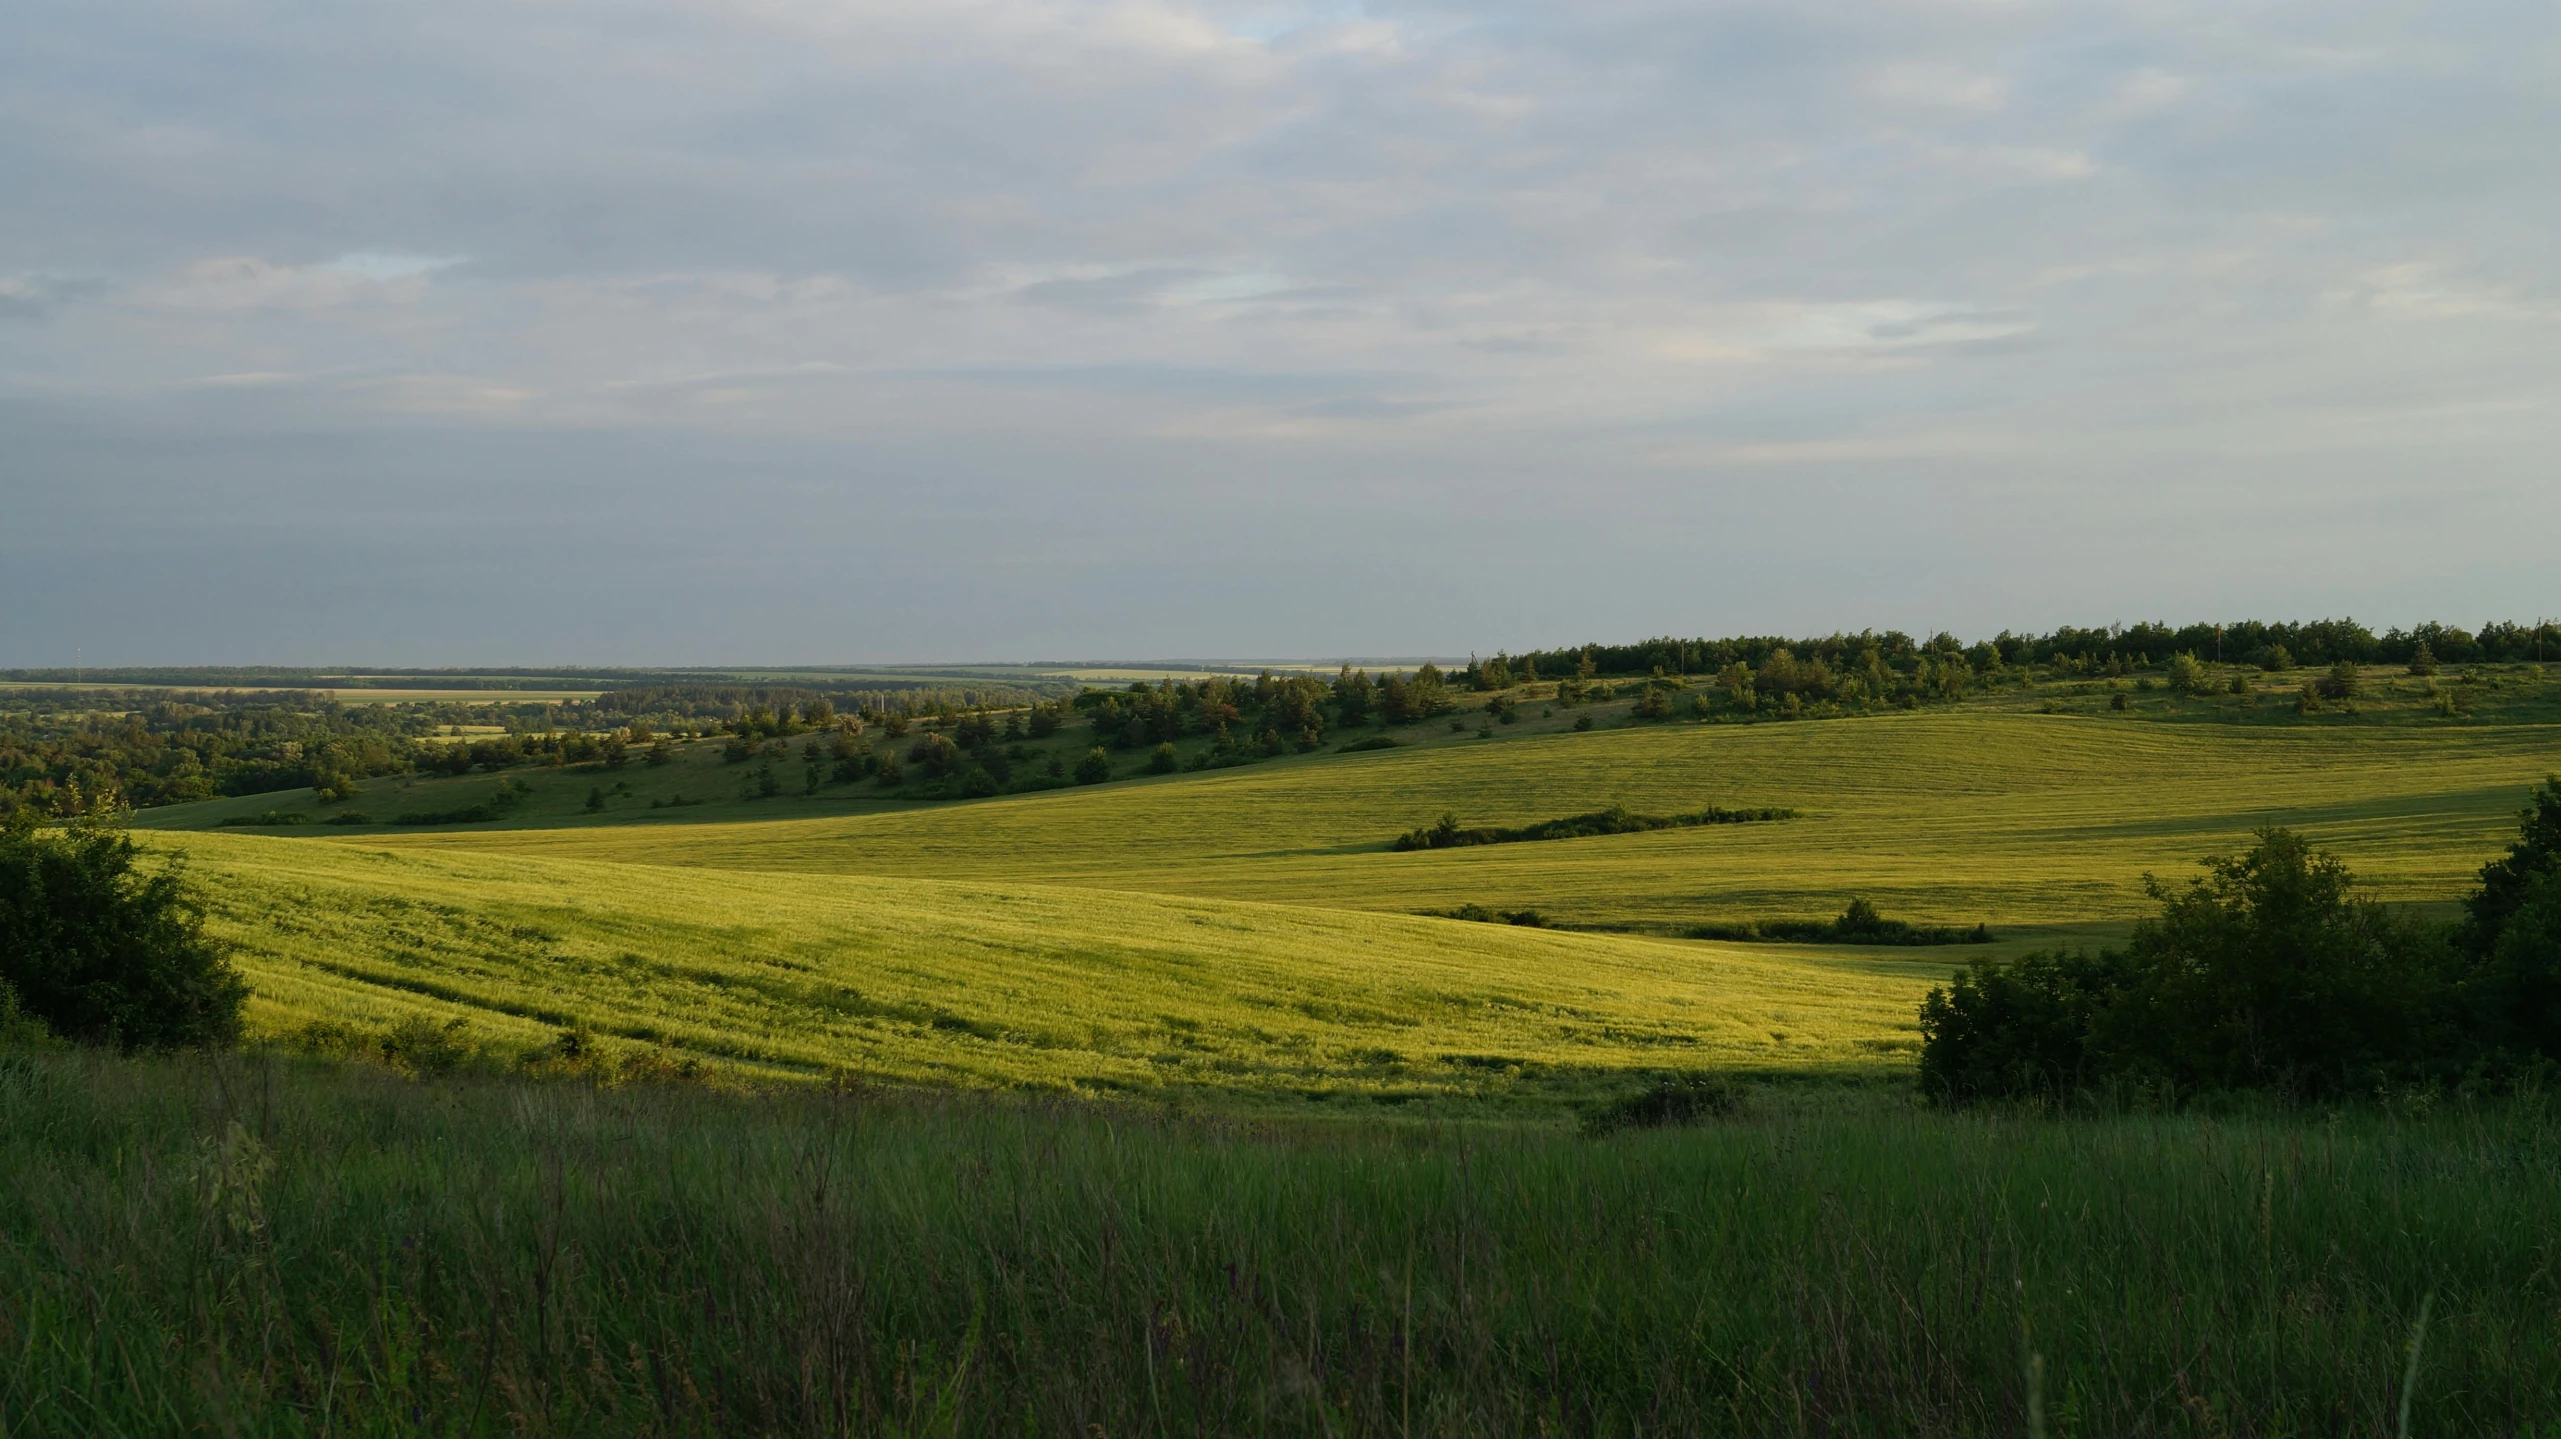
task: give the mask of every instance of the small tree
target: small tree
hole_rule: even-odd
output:
[[[1075,768],[1074,777],[1079,784],[1094,784],[1104,782],[1111,778],[1111,763],[1108,751],[1097,745],[1088,752]]]
[[[2438,671],[2438,661],[2428,645],[2422,641],[2414,651],[2407,665],[2407,672],[2414,676],[2434,676]]]
[[[1149,768],[1152,773],[1162,774],[1175,772],[1178,767],[1176,746],[1169,742],[1157,744],[1151,754]]]
[[[127,836],[88,823],[47,835],[23,817],[0,828],[0,986],[14,991],[19,1008],[67,1039],[134,1049],[228,1044],[237,1040],[247,991],[222,945],[204,934],[201,905],[177,862],[145,875],[135,866],[140,850]]]
[[[2211,693],[2215,687],[2213,680],[2205,666],[2193,654],[2179,653],[2172,656],[2168,664],[2167,686],[2173,693],[2191,696],[2200,696]]]
[[[2360,693],[2361,678],[2358,666],[2352,660],[2342,659],[2333,664],[2317,683],[2321,698],[2332,700],[2352,700]]]

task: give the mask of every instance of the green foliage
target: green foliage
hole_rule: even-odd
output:
[[[1757,941],[1911,947],[1991,943],[1994,937],[1986,923],[1967,927],[1923,926],[1883,916],[1869,900],[1853,897],[1842,915],[1832,921],[1770,920],[1739,924],[1721,923],[1692,926],[1686,932],[1692,938],[1746,942]]]
[[[21,821],[0,826],[0,984],[13,993],[11,1009],[40,1020],[51,1032],[82,1043],[158,1048],[227,1044],[238,1038],[247,991],[224,947],[205,935],[201,903],[175,860],[148,874],[137,868],[138,849],[126,835],[86,824],[49,834]]]
[[[2326,700],[2353,700],[2361,693],[2362,677],[2358,666],[2351,660],[2342,659],[2333,664],[2322,678],[2316,682],[2319,695]]]
[[[2205,665],[2193,655],[2183,652],[2170,657],[2166,685],[2173,693],[2188,696],[2202,696],[2212,693],[2216,688],[2215,681]]]
[[[2561,870],[2545,870],[2530,877],[2516,894],[2516,905],[2506,913],[2490,946],[2463,981],[2464,1014],[2485,1047],[2507,1058],[2561,1061]]]
[[[2161,912],[2137,926],[2129,950],[2096,957],[2041,956],[2001,972],[1979,965],[1924,1000],[1922,1077],[1937,1098],[1956,1101],[1996,1094],[2129,1084],[2177,1093],[2265,1090],[2299,1097],[2353,1092],[2414,1071],[2429,1039],[2422,1016],[2448,1003],[2450,973],[2434,940],[2356,895],[2345,863],[2285,829],[2272,828],[2246,853],[2206,861],[2207,875],[2183,888],[2147,881]]]
[[[21,1008],[15,989],[5,980],[0,980],[0,1052],[17,1049],[50,1047],[57,1042],[45,1022]]]
[[[1176,747],[1167,741],[1156,746],[1150,757],[1149,768],[1150,773],[1165,774],[1174,773],[1179,767]]]
[[[2561,776],[2549,776],[2530,793],[2528,805],[2519,813],[2519,834],[2504,856],[2485,865],[2480,871],[2478,889],[2466,902],[2466,920],[2460,936],[2461,944],[2475,956],[2489,954],[2496,946],[2505,923],[2526,903],[2528,889],[2541,876],[2561,870]]]
[[[1461,827],[1454,814],[1445,813],[1435,825],[1405,832],[1391,846],[1398,852],[1591,837],[1713,825],[1765,822],[1796,818],[1794,811],[1777,807],[1737,808],[1712,807],[1690,813],[1670,815],[1638,815],[1620,804],[1607,809],[1514,827]]]
[[[1923,1001],[1918,1022],[1923,1040],[1917,1077],[1924,1093],[1943,1102],[1960,1103],[2003,1095],[2071,1095],[2097,1080],[2088,1050],[2107,1009],[2133,983],[2132,964],[2123,954],[2039,953],[2006,964],[1984,963],[1960,969],[1946,989],[1933,989]]]
[[[1503,924],[1527,928],[1547,928],[1550,922],[1545,914],[1535,909],[1499,910],[1480,904],[1471,903],[1447,910],[1425,911],[1437,917],[1456,919],[1476,923]]]
[[[1631,1129],[1651,1129],[1692,1124],[1705,1120],[1730,1118],[1743,1111],[1744,1093],[1729,1077],[1687,1072],[1658,1079],[1642,1090],[1587,1109],[1582,1116],[1580,1128],[1585,1135],[1600,1136]]]
[[[1104,748],[1097,746],[1090,749],[1075,767],[1074,778],[1077,783],[1088,785],[1103,783],[1112,778],[1112,768],[1109,754]]]

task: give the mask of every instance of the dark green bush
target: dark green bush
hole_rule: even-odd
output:
[[[1657,1128],[1728,1117],[1739,1113],[1743,1106],[1743,1091],[1729,1079],[1703,1074],[1678,1074],[1659,1079],[1642,1091],[1589,1109],[1581,1117],[1582,1132],[1596,1136],[1633,1128]]]
[[[1933,989],[1921,1007],[1920,1083],[1925,1093],[1944,1102],[1960,1103],[1984,1097],[2075,1092],[2093,1081],[2089,1045],[2101,1011],[2128,987],[2131,963],[2123,954],[2104,952],[2098,955],[2033,953],[2007,965],[1987,962],[1958,970],[1949,989]]]
[[[22,821],[0,828],[0,984],[15,992],[15,1007],[66,1039],[136,1049],[235,1043],[247,992],[223,948],[203,933],[201,909],[175,860],[148,875],[137,868],[138,848],[125,835],[86,824],[47,834]]]
[[[2250,852],[2207,861],[2208,875],[2181,889],[2147,880],[2161,913],[2138,925],[2129,950],[2096,955],[2033,955],[2007,966],[1972,965],[1923,1001],[1921,1083],[1941,1101],[2132,1086],[2169,1094],[2252,1090],[2309,1098],[2453,1076],[2511,1080],[2561,1056],[2561,779],[2539,786],[2508,855],[2485,866],[2462,927],[2436,932],[2397,918],[2357,894],[2345,864],[2286,829],[2263,830]]]

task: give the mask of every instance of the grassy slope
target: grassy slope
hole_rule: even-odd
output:
[[[1518,1099],[1580,1092],[1609,1072],[1660,1067],[1842,1068],[1908,1049],[1913,1001],[1935,968],[1895,955],[1857,959],[1526,930],[1413,917],[975,882],[714,872],[524,856],[291,843],[253,834],[160,839],[187,852],[213,898],[215,928],[238,941],[257,996],[252,1022],[275,1033],[324,1017],[378,1024],[408,1013],[469,1016],[482,1042],[525,1048],[572,1021],[757,1069],[811,1073],[841,1066],[900,1080],[1149,1090],[1236,1089],[1267,1097],[1479,1095]]]
[[[2142,873],[2180,874],[2263,823],[2290,823],[2343,850],[2388,898],[2443,900],[2507,837],[2525,785],[2561,762],[2560,730],[2526,715],[2451,725],[2389,714],[2289,722],[2152,698],[2132,713],[2039,714],[2004,695],[1957,710],[1803,724],[1624,726],[1622,703],[1584,735],[1560,712],[1475,740],[1437,725],[1408,733],[1430,743],[956,804],[889,800],[870,784],[756,801],[739,797],[757,767],[723,765],[716,744],[684,746],[675,765],[596,772],[524,770],[537,795],[508,822],[425,831],[319,825],[174,836],[216,882],[220,924],[247,943],[266,1029],[332,1014],[379,1021],[412,1006],[475,1013],[484,1039],[528,1045],[568,1018],[762,1068],[850,1067],[917,1081],[1528,1096],[1634,1066],[1844,1065],[1905,1052],[1917,991],[1970,952],[1761,948],[1519,931],[1385,914],[1474,903],[1536,907],[1565,922],[1672,929],[1697,920],[1831,914],[1856,893],[1917,921],[1994,923],[2011,952],[2032,943],[2116,934],[2143,908]],[[1718,804],[1792,805],[1797,821],[1408,854],[1385,851],[1393,834],[1451,809],[1470,822],[1521,823],[1615,802],[1658,811]],[[355,807],[383,815],[470,803],[497,785],[478,777],[376,785]],[[184,830],[267,809],[319,813],[303,792],[152,811],[145,825]],[[583,809],[590,789],[627,786],[601,815]],[[1091,742],[1081,728],[1052,743],[1070,754]],[[677,793],[714,804],[650,810]],[[774,767],[798,780],[798,742]]]
[[[2292,824],[2341,849],[2391,899],[2450,896],[2510,829],[2525,786],[2561,761],[2561,743],[2549,726],[2247,728],[1962,711],[1790,725],[1649,727],[1276,762],[1267,766],[896,812],[675,824],[615,824],[397,836],[395,846],[462,846],[656,864],[1040,882],[1407,911],[1469,903],[1538,907],[1569,922],[1673,925],[1707,919],[1832,914],[1855,893],[1909,918],[1952,923],[1984,919],[2027,940],[2075,929],[2116,930],[2143,908],[2140,875],[2187,873],[2198,856],[2241,844],[2255,825]],[[1805,812],[1797,821],[1411,854],[1383,852],[1392,835],[1450,809],[1470,823],[1521,823],[1614,802],[1660,812],[1716,804],[1787,805]],[[841,803],[774,801],[761,813],[782,816]]]

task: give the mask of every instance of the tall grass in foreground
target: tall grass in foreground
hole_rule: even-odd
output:
[[[2049,1434],[2394,1434],[2504,1434],[2561,1432],[2561,1128],[2534,1102],[2432,1116],[2044,1119],[1942,1116],[1834,1091],[1766,1092],[1709,1127],[1585,1139],[1547,1130],[1357,1126],[1279,1130],[1205,1120],[956,1099],[773,1095],[472,1080],[431,1085],[240,1058],[163,1061],[0,1055],[0,1430],[11,1435],[137,1433],[1023,1433],[1027,1434],[2028,1433],[2032,1408]],[[2423,1362],[2407,1367],[2425,1303]]]

